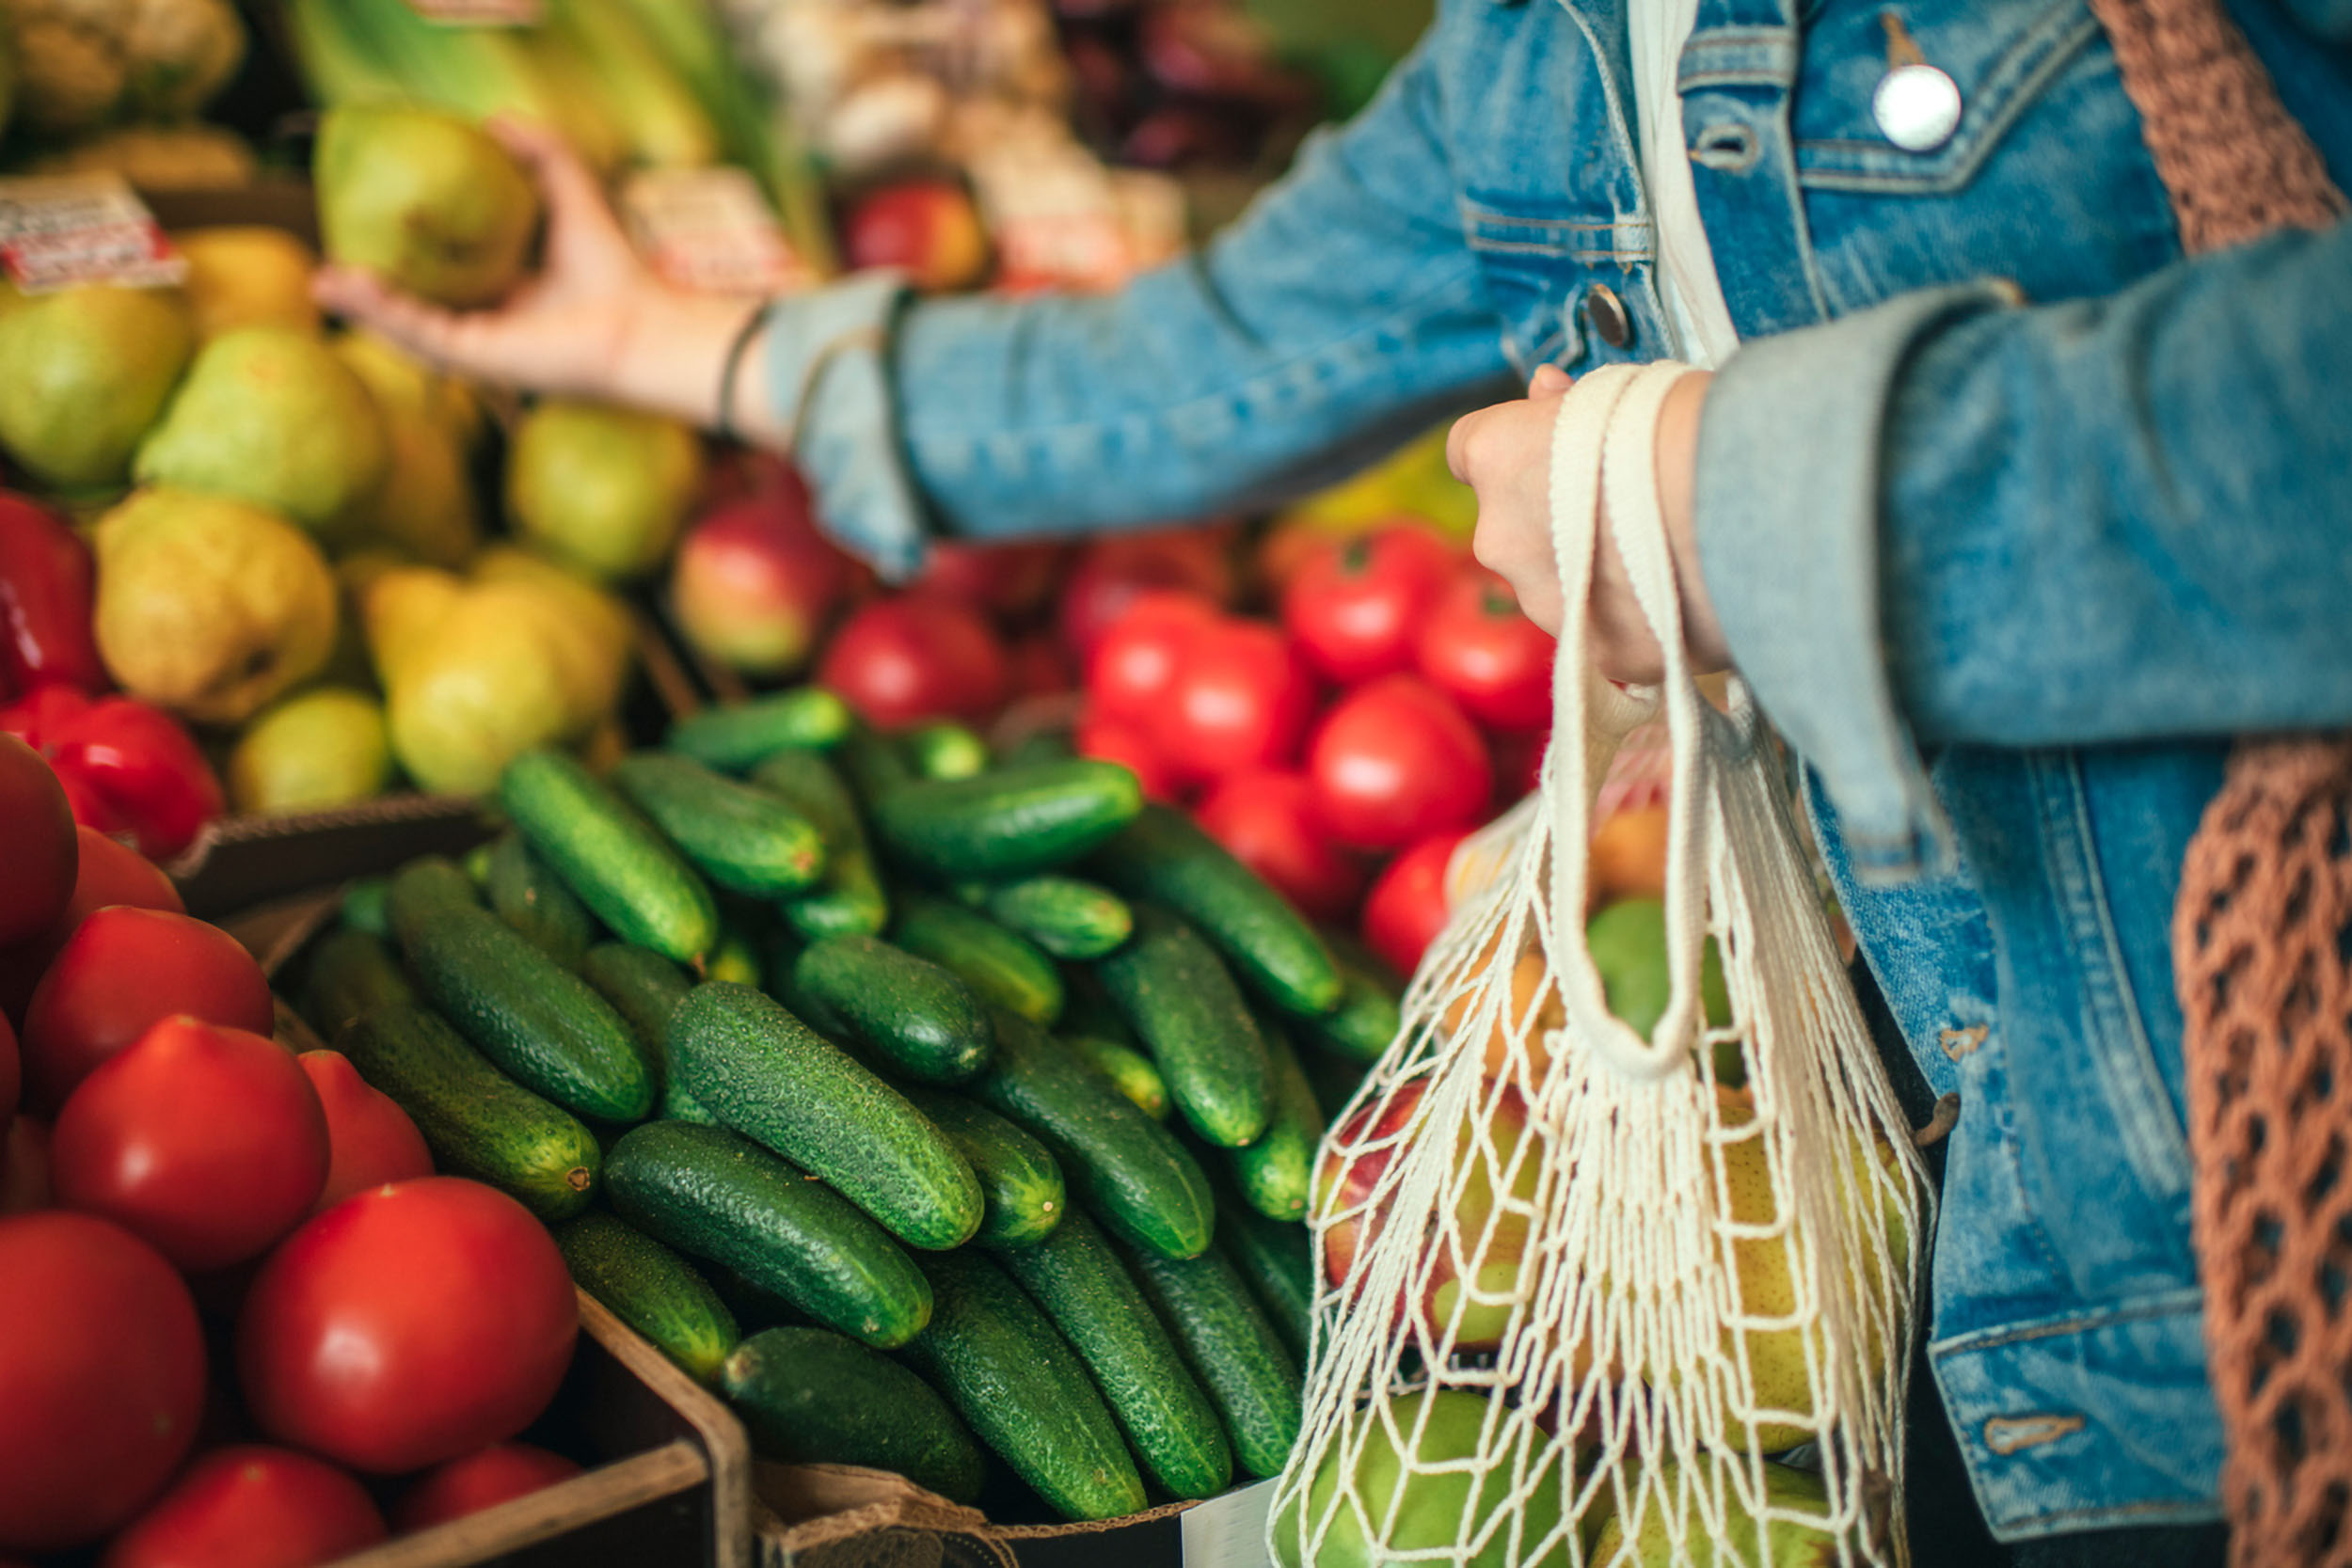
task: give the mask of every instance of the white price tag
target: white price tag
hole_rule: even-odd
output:
[[[102,283],[136,287],[172,286],[183,281],[188,268],[151,213],[119,174],[99,174],[0,180],[0,268],[24,293],[39,293],[78,284]]]
[[[787,241],[762,191],[745,169],[725,166],[704,168],[651,170],[632,176],[623,187],[620,202],[640,250],[659,276],[674,286],[711,293],[760,296],[816,280],[813,272]]]
[[[453,26],[537,26],[545,18],[545,0],[408,0],[413,9],[427,21],[437,24]]]

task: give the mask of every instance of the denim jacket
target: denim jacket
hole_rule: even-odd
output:
[[[1741,672],[1807,766],[1816,821],[1853,927],[1933,1088],[1961,1096],[1932,1266],[1931,1361],[1985,1514],[2003,1539],[2216,1517],[2222,1439],[2204,1372],[2169,927],[2180,859],[2238,731],[2352,724],[2352,226],[2188,261],[2105,37],[2081,0],[1705,0],[1678,67],[1682,122],[1719,274],[1744,343],[1711,388],[1700,434],[1700,562]],[[1537,362],[1584,368],[1672,354],[1638,165],[1622,0],[1445,0],[1433,31],[1359,119],[1311,143],[1292,175],[1207,248],[1104,296],[911,303],[888,277],[859,278],[785,307],[770,341],[771,383],[834,526],[888,572],[911,569],[932,533],[999,537],[1097,530],[1253,506],[1337,475],[1448,411],[1509,396]],[[2229,0],[2341,185],[2352,186],[2352,0]],[[1949,137],[1908,150],[1881,131],[1872,94],[1890,68],[1888,17],[1961,93]]]

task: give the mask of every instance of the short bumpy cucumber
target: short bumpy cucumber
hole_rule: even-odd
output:
[[[787,897],[781,908],[791,927],[804,938],[879,933],[888,922],[887,901],[856,804],[841,778],[822,755],[803,751],[781,751],[771,755],[753,771],[754,783],[772,793],[817,829],[824,847],[824,869],[816,888]]]
[[[994,1038],[985,1006],[970,986],[949,970],[870,935],[822,939],[803,948],[792,964],[787,994],[806,1010],[813,1023],[884,1060],[895,1071],[920,1082],[950,1085],[966,1082],[986,1065]]]
[[[389,904],[405,966],[420,993],[493,1063],[520,1083],[569,1110],[608,1122],[631,1123],[651,1112],[654,1093],[653,1070],[627,1023],[592,988],[476,902],[461,872],[445,861],[430,858],[402,868],[393,882]]]
[[[919,726],[907,734],[902,745],[917,774],[928,779],[957,779],[973,777],[988,769],[992,759],[985,740],[970,728],[950,721],[941,721]]]
[[[1138,906],[1136,933],[1124,947],[1095,963],[1095,974],[1159,1067],[1175,1104],[1197,1133],[1218,1147],[1240,1148],[1263,1135],[1271,1115],[1271,1070],[1263,1042],[1246,1001],[1216,952],[1189,926],[1160,908]]]
[[[719,1386],[746,1428],[755,1451],[762,1459],[789,1464],[839,1464],[890,1470],[949,1500],[969,1505],[977,1500],[985,1476],[985,1452],[938,1393],[907,1368],[850,1339],[821,1328],[779,1327],[765,1330],[743,1340],[723,1368]]]
[[[1132,911],[1123,899],[1096,883],[1061,876],[1042,875],[1002,883],[974,885],[971,899],[993,920],[1024,936],[1055,958],[1080,960],[1102,957],[1126,941],[1133,928]]]
[[[972,1166],[983,1188],[985,1215],[974,1241],[982,1244],[1015,1247],[1038,1241],[1062,1222],[1069,1208],[1062,1171],[1044,1145],[1025,1131],[960,1094],[908,1085],[901,1092],[954,1143]]]
[[[1220,1252],[1213,1250],[1196,1259],[1175,1260],[1138,1252],[1129,1254],[1138,1279],[1221,1414],[1242,1467],[1254,1476],[1268,1477],[1279,1472],[1302,1425],[1302,1380],[1298,1365],[1237,1274]]]
[[[710,948],[718,936],[718,914],[709,887],[662,833],[575,759],[563,752],[540,749],[510,761],[500,781],[499,800],[533,850],[552,866],[593,913],[622,939],[655,949],[681,963],[695,964]]]
[[[973,1099],[1040,1137],[1054,1153],[1071,1188],[1087,1198],[1111,1227],[1139,1246],[1172,1257],[1194,1257],[1208,1247],[1214,1226],[1214,1195],[1200,1165],[1168,1130],[1151,1119],[1104,1077],[1073,1057],[1067,1049],[1012,1015],[997,1015],[997,1051],[990,1068],[967,1090]]]
[[[902,1357],[947,1398],[973,1430],[1050,1505],[1072,1520],[1108,1518],[1138,1512],[1145,1506],[1144,1487],[1116,1424],[1083,1365],[1031,1300],[985,1257],[961,1251],[923,1259],[935,1296],[931,1322],[901,1353]]]
[[[580,1120],[500,1073],[437,1016],[421,1006],[394,1004],[354,1020],[335,1037],[335,1047],[351,1061],[365,1081],[395,1101],[418,1127],[442,1173],[470,1177],[510,1193],[544,1221],[563,1220],[585,1209],[596,1181],[601,1158],[595,1138]]]
[[[740,1338],[736,1322],[711,1285],[676,1253],[611,1214],[591,1212],[554,1227],[553,1234],[574,1281],[700,1382],[712,1383]]]
[[[1137,1456],[1159,1487],[1179,1497],[1207,1497],[1223,1490],[1231,1481],[1232,1457],[1216,1408],[1186,1365],[1165,1327],[1107,1241],[1083,1213],[1073,1213],[1054,1234],[1030,1246],[1005,1250],[998,1258],[1003,1266],[1040,1305],[1088,1367]]]
[[[612,785],[641,810],[701,871],[721,887],[755,897],[785,895],[805,890],[817,880],[823,863],[823,846],[817,828],[771,793],[724,776],[684,755],[641,751],[621,758],[609,774]]]
[[[723,1123],[803,1165],[911,1244],[928,1249],[959,1246],[978,1229],[984,1207],[979,1181],[961,1153],[905,1097],[757,990],[723,981],[698,986],[672,1017],[667,1041],[672,1071],[683,1089]]]
[[[1354,952],[1335,942],[1330,945],[1342,974],[1343,990],[1339,1006],[1327,1015],[1302,1021],[1303,1029],[1314,1044],[1357,1063],[1378,1059],[1402,1031],[1401,991],[1371,956]]]
[[[803,687],[743,703],[701,710],[676,721],[663,742],[667,748],[715,769],[742,773],[780,751],[821,749],[835,745],[850,730],[854,720],[846,704],[835,693],[818,687]]]
[[[1315,1291],[1311,1241],[1304,1224],[1273,1220],[1257,1212],[1229,1184],[1218,1192],[1216,1245],[1243,1278],[1279,1335],[1303,1366],[1308,1356]]]
[[[1183,916],[1211,941],[1243,980],[1288,1014],[1319,1017],[1342,1001],[1343,978],[1324,940],[1283,897],[1178,810],[1154,803],[1089,861],[1095,874],[1129,897],[1154,900]]]
[[[1259,1030],[1269,1058],[1273,1087],[1272,1113],[1265,1132],[1250,1145],[1226,1152],[1238,1187],[1251,1207],[1273,1220],[1303,1221],[1311,1194],[1316,1153],[1326,1124],[1311,1085],[1287,1038],[1272,1020],[1263,1020]]]
[[[724,1129],[667,1121],[645,1124],[622,1136],[607,1159],[608,1196],[624,1220],[678,1250],[736,1271],[757,1288],[777,1295],[816,1321],[884,1349],[903,1344],[928,1322],[931,1307],[930,1289],[907,1254],[882,1228],[838,1193],[740,1136]]]
[[[898,946],[958,974],[981,1000],[1049,1028],[1059,1016],[1065,1000],[1064,983],[1055,962],[1027,940],[983,914],[946,900],[921,895],[902,895],[896,902],[890,938]]]
[[[396,956],[382,938],[358,927],[342,926],[322,936],[310,950],[302,1014],[323,1038],[330,1038],[349,1021],[392,1004],[415,1001],[415,990],[401,969]]]
[[[380,938],[389,938],[389,930],[386,903],[389,888],[389,877],[371,876],[355,879],[345,887],[340,909],[341,924],[366,931]]]
[[[603,942],[590,948],[580,964],[580,975],[612,1006],[628,1023],[658,1073],[666,1073],[666,1036],[669,1019],[692,988],[692,982],[679,967],[661,954],[628,943]]]
[[[918,777],[898,740],[862,724],[854,728],[832,754],[832,762],[860,800],[868,803]]]
[[[598,934],[596,922],[565,883],[530,849],[518,833],[503,834],[491,848],[482,886],[492,911],[561,965],[574,969]]]
[[[1135,775],[1123,767],[1089,758],[1007,768],[967,779],[917,781],[869,802],[876,834],[895,860],[942,879],[1005,879],[1058,868],[1096,847],[1134,819],[1143,801]]]
[[[1126,1097],[1156,1122],[1166,1122],[1171,1111],[1166,1084],[1155,1064],[1134,1047],[1090,1035],[1064,1035],[1061,1039],[1079,1059],[1110,1080]]]

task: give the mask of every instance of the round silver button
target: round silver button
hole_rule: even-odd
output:
[[[1895,67],[1883,77],[1873,94],[1872,112],[1878,128],[1890,143],[1907,151],[1926,152],[1945,145],[1957,131],[1963,108],[1960,91],[1950,76],[1938,68],[1920,62]]]

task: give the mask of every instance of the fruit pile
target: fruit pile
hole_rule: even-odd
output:
[[[1324,1117],[1397,1030],[1396,985],[1359,955],[1334,952],[1283,899],[1173,809],[1146,802],[1131,771],[1040,744],[1003,759],[954,723],[884,736],[820,687],[697,712],[599,778],[556,751],[516,758],[498,788],[512,831],[463,864],[431,857],[356,890],[308,960],[303,1007],[373,1085],[405,1106],[443,1168],[501,1187],[551,1224],[580,1282],[737,1407],[767,1456],[890,1467],[960,1502],[980,1497],[992,1452],[1056,1514],[1096,1519],[1138,1512],[1148,1492],[1197,1498],[1279,1469],[1295,1435],[1311,1285],[1304,1223]]]
[[[160,1568],[192,1561],[309,1563],[338,1558],[386,1537],[385,1497],[398,1528],[418,1529],[577,1473],[569,1460],[509,1441],[538,1418],[568,1367],[577,1329],[576,1298],[557,1247],[519,1203],[482,1183],[437,1175],[415,1125],[333,1051],[296,1055],[272,1037],[276,1006],[260,967],[227,933],[189,918],[152,864],[72,818],[63,786],[26,747],[0,738],[0,1552],[48,1552],[104,1544],[108,1568]]]
[[[8,0],[0,9],[0,119],[12,134],[8,150],[11,163],[36,175],[115,171],[150,189],[211,188],[242,184],[253,179],[257,163],[252,150],[232,132],[195,119],[229,84],[246,58],[248,41],[239,8],[230,0]]]

